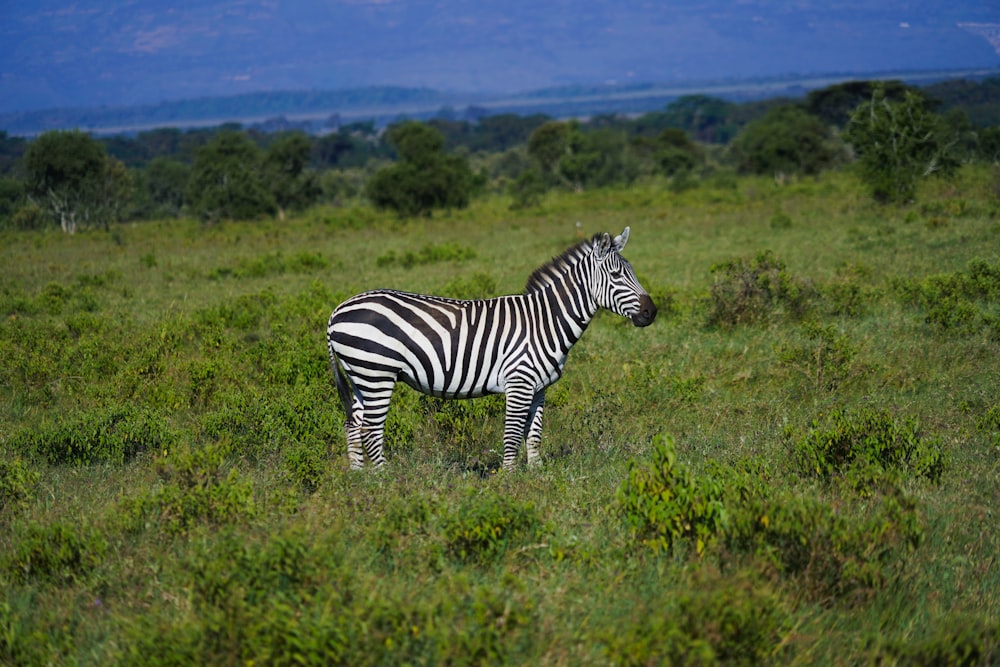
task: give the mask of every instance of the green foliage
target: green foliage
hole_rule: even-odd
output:
[[[381,267],[396,265],[409,269],[417,266],[449,261],[460,262],[475,258],[477,253],[471,248],[453,242],[436,245],[428,244],[416,252],[408,251],[400,255],[391,250],[387,253],[377,258],[377,265]]]
[[[938,483],[947,463],[940,438],[925,436],[917,419],[898,418],[886,410],[863,408],[852,410],[837,409],[814,420],[808,430],[796,438],[792,446],[796,458],[804,472],[825,479],[845,474],[859,485],[868,485],[883,479],[894,471],[904,471],[915,477],[923,477]]]
[[[88,465],[98,463],[123,464],[145,451],[156,452],[176,442],[176,435],[163,418],[150,409],[128,405],[116,405],[105,408],[80,411],[74,414],[60,415],[51,421],[38,427],[17,432],[11,439],[11,446],[28,456],[40,459],[50,464]]]
[[[186,199],[191,209],[203,222],[217,222],[221,220],[247,220],[273,214],[276,209],[275,197],[266,187],[263,175],[263,156],[259,148],[242,132],[230,130],[219,132],[211,141],[197,151],[186,193]]]
[[[896,280],[894,286],[904,301],[922,308],[926,311],[925,321],[941,330],[966,335],[972,334],[986,327],[1000,334],[997,317],[991,309],[991,305],[1000,301],[1000,262],[992,264],[979,258],[969,262],[965,271],[931,275],[919,280]]]
[[[732,142],[731,149],[738,169],[744,173],[771,175],[807,174],[814,175],[837,164],[842,160],[843,150],[835,141],[826,125],[796,106],[787,105],[772,108],[762,117],[749,123]]]
[[[684,464],[678,462],[674,441],[670,436],[658,435],[653,441],[652,459],[647,462],[630,461],[628,478],[618,492],[619,505],[633,537],[654,550],[670,551],[677,541],[690,538],[695,540],[697,553],[701,554],[709,543],[725,530],[727,513],[723,503],[723,488],[713,477],[695,477]]]
[[[445,285],[441,292],[443,296],[459,299],[474,300],[491,298],[498,295],[496,283],[491,276],[485,273],[478,272],[467,276],[458,276],[454,278]]]
[[[314,204],[320,195],[320,187],[316,174],[307,169],[311,150],[310,139],[300,131],[279,136],[272,142],[267,151],[263,163],[263,177],[278,207],[279,215],[283,219],[285,210],[302,210]]]
[[[468,206],[473,184],[473,175],[466,158],[443,153],[444,140],[439,132],[419,122],[407,122],[392,128],[387,135],[400,155],[400,161],[393,165],[379,170],[369,181],[365,188],[366,196],[378,208],[392,210],[404,217],[429,216],[437,209],[461,209]]]
[[[712,311],[709,316],[709,325],[731,327],[741,324],[750,324],[764,320],[773,313],[782,311],[793,318],[800,318],[808,311],[815,296],[815,290],[808,281],[795,277],[787,271],[785,264],[769,251],[764,251],[753,257],[744,257],[712,265],[710,272],[715,276],[711,291]]]
[[[452,511],[443,517],[442,533],[447,554],[459,561],[484,564],[490,563],[500,558],[513,546],[538,538],[542,530],[542,525],[532,504],[518,502],[492,491],[471,493]]]
[[[162,483],[155,491],[123,500],[118,511],[120,525],[128,531],[140,531],[154,522],[169,534],[185,533],[199,525],[220,526],[252,518],[257,512],[252,482],[233,468],[228,468],[227,459],[231,453],[231,447],[223,443],[212,443],[199,447],[183,447],[171,450],[156,459],[156,470]]]
[[[877,498],[862,511],[845,512],[843,507],[812,498],[784,493],[750,498],[733,512],[725,536],[725,547],[740,561],[740,555],[748,554],[772,564],[782,575],[794,579],[800,596],[827,603],[832,599],[858,603],[886,586],[906,551],[919,545],[923,534],[914,504],[906,498],[891,496]]]
[[[937,665],[959,665],[968,667],[994,665],[1000,660],[1000,623],[959,616],[949,618],[929,636],[922,638],[909,638],[905,640],[878,640],[872,657],[875,662],[889,661],[909,667],[929,667]]]
[[[852,115],[844,134],[845,140],[852,145],[857,156],[862,178],[874,198],[881,202],[905,203],[913,199],[918,181],[932,174],[952,175],[959,165],[952,153],[954,138],[950,136],[940,117],[928,110],[926,102],[920,95],[908,90],[900,101],[892,101],[884,85],[873,88],[870,100],[859,105]]]
[[[10,509],[16,509],[26,505],[39,481],[39,474],[36,470],[32,469],[19,457],[4,456],[0,461],[0,518]]]
[[[2,558],[3,568],[7,575],[19,581],[52,582],[58,584],[68,584],[82,579],[100,564],[109,545],[97,529],[85,524],[73,524],[58,521],[43,524],[31,522],[15,524],[12,529],[17,537],[12,550]]]
[[[806,344],[795,346],[782,343],[779,353],[780,360],[785,364],[801,372],[813,387],[834,391],[846,379],[850,376],[857,353],[857,346],[844,334],[838,331],[834,325],[821,325],[814,322],[806,322],[801,325],[802,332],[806,339]]]
[[[216,268],[208,274],[209,279],[234,278],[238,279],[247,278],[260,278],[272,275],[280,275],[286,273],[306,273],[327,268],[330,263],[319,253],[305,251],[286,258],[282,252],[278,251],[253,258],[242,259],[233,267],[224,267]]]
[[[132,185],[130,175],[120,162],[107,156],[102,145],[83,131],[47,131],[29,144],[24,156],[27,195],[46,210],[51,218],[60,225],[64,232],[75,233],[77,226],[98,225],[106,228],[109,222],[121,219],[124,206],[131,194]]]
[[[683,665],[751,665],[764,664],[784,654],[784,641],[792,630],[788,605],[768,583],[746,572],[739,572],[733,575],[694,577],[693,581],[684,581],[685,592],[675,600],[658,600],[638,606],[624,632],[607,634],[604,649],[612,664],[635,666],[658,664]]]

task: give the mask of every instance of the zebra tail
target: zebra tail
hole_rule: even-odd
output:
[[[352,415],[353,397],[353,391],[349,380],[335,353],[331,349],[330,354],[330,361],[336,382],[337,390],[343,404],[348,424],[350,423]]]

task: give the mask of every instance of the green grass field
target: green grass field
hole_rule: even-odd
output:
[[[403,223],[363,207],[316,209],[291,221],[202,225],[191,220],[149,223],[65,236],[57,232],[7,233],[0,239],[0,664],[40,664],[519,664],[997,664],[1000,654],[1000,182],[990,170],[967,170],[953,183],[926,183],[915,205],[885,208],[869,202],[858,182],[842,172],[780,185],[769,179],[721,180],[676,194],[660,183],[575,194],[549,194],[538,208],[512,212],[504,197],[483,198],[464,211]],[[581,238],[632,228],[626,255],[661,309],[657,322],[644,330],[603,312],[571,353],[564,378],[548,391],[541,468],[500,474],[503,398],[441,403],[400,386],[389,415],[386,469],[348,472],[341,411],[324,349],[326,319],[340,299],[379,286],[469,298],[520,291],[532,270]]]

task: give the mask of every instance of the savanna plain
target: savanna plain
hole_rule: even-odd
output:
[[[923,182],[916,204],[875,205],[848,171],[800,179],[720,178],[680,192],[655,181],[624,188],[549,194],[535,206],[513,211],[503,196],[480,197],[467,210],[404,221],[363,206],[319,207],[285,221],[202,223],[191,220],[138,223],[68,235],[55,231],[4,232],[0,255],[0,663],[29,665],[770,664],[997,664],[1000,653],[1000,174],[968,166],[953,180]],[[548,391],[540,467],[500,472],[503,397],[445,403],[399,387],[389,414],[386,468],[349,472],[339,404],[325,348],[325,321],[338,302],[357,292],[382,286],[473,299],[520,291],[534,268],[596,231],[618,232],[632,227],[625,254],[660,307],[657,322],[642,330],[607,312],[599,316],[570,355],[564,377]]]

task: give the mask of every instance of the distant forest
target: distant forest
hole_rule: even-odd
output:
[[[592,115],[583,120],[559,121],[546,114],[491,114],[472,106],[460,112],[446,106],[419,124],[402,118],[385,129],[372,120],[342,124],[334,117],[322,132],[311,134],[282,119],[251,127],[232,124],[188,130],[166,127],[133,134],[91,138],[84,133],[47,132],[32,140],[0,133],[0,227],[34,228],[66,210],[77,195],[52,198],[52,173],[64,174],[60,186],[84,181],[102,203],[90,217],[137,220],[185,215],[207,218],[253,217],[304,208],[317,203],[340,204],[363,195],[375,204],[423,214],[439,206],[460,205],[478,191],[502,192],[512,196],[516,205],[530,205],[551,188],[587,189],[655,175],[670,178],[671,187],[684,188],[724,173],[811,174],[851,161],[851,142],[844,137],[851,114],[861,104],[870,103],[876,86],[892,101],[912,95],[932,117],[950,162],[1000,161],[1000,76],[979,81],[953,80],[916,89],[899,81],[852,81],[814,90],[800,98],[776,98],[739,103],[704,95],[688,95],[673,100],[660,110],[637,115],[611,113]],[[419,192],[406,202],[382,200],[399,187],[378,188],[386,180],[376,173],[395,164],[400,179],[407,169],[425,175],[442,168],[448,190],[464,193],[457,200],[440,193]],[[204,194],[202,185],[213,180],[227,161],[242,171],[222,179],[244,184],[245,193]],[[77,150],[89,155],[99,177],[67,176],[72,170],[64,156],[69,138]]]

